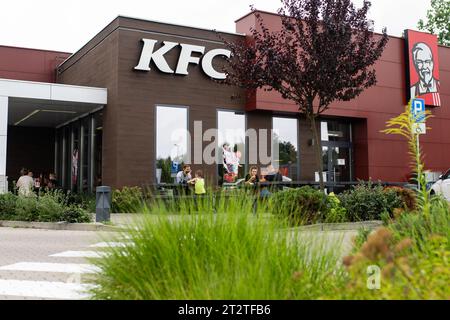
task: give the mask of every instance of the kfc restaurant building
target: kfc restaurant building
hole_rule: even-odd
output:
[[[284,175],[295,181],[315,181],[317,177],[314,156],[314,144],[308,123],[292,102],[284,100],[274,92],[258,91],[250,95],[240,89],[220,84],[224,77],[219,68],[229,54],[215,31],[119,16],[74,54],[0,46],[0,172],[3,190],[17,178],[21,167],[30,168],[34,173],[55,172],[62,187],[76,191],[92,191],[99,184],[115,187],[154,184],[158,182],[172,182],[178,164],[191,163],[194,170],[203,169],[207,178],[214,183],[220,182],[225,170],[222,164],[223,145],[229,146],[238,163],[239,176],[243,176],[251,165],[264,165],[259,158],[255,161],[249,155],[250,143],[245,133],[249,129],[276,130],[276,139],[262,135],[257,138],[268,143],[269,149],[278,142],[278,155],[271,155]],[[376,65],[378,84],[351,101],[334,103],[319,122],[323,150],[323,161],[327,181],[354,181],[359,178],[403,183],[409,176],[407,145],[401,138],[380,133],[387,120],[402,112],[411,95],[422,97],[434,116],[427,124],[433,129],[421,136],[421,144],[425,152],[427,170],[442,172],[450,167],[450,48],[437,45],[435,36],[409,31],[406,38],[391,37],[381,58]],[[236,21],[236,33],[220,33],[228,40],[243,39],[252,27],[258,28],[254,14],[250,13]],[[211,163],[195,156],[196,151],[202,153],[212,143],[218,147],[214,153],[218,163]],[[280,28],[280,19],[276,14],[260,13],[271,29]],[[208,135],[208,129],[217,129],[220,135],[215,139]]]

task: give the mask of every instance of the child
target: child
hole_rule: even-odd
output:
[[[191,179],[189,182],[189,183],[194,184],[195,195],[201,195],[206,194],[204,176],[203,178],[203,173],[201,170],[197,170],[195,174],[195,178]]]

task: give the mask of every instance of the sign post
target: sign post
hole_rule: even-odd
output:
[[[414,135],[415,133],[416,139],[417,149],[420,150],[420,142],[419,138],[421,134],[426,134],[425,111],[425,100],[416,98],[417,99],[412,99],[411,104],[411,112],[413,116],[415,122],[412,128]],[[421,174],[419,167],[417,169],[417,177],[418,191],[421,188],[420,183],[419,175]],[[416,159],[418,167],[421,159]],[[417,157],[419,156],[419,152],[417,152]]]

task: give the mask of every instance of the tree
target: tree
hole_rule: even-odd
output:
[[[427,20],[426,24],[421,18],[418,23],[418,27],[420,30],[427,31],[433,34],[438,34],[438,42],[443,45],[450,46],[450,0],[431,0],[431,9],[427,11]]]
[[[280,93],[283,98],[292,100],[298,105],[299,112],[303,113],[310,122],[316,149],[315,152],[321,189],[324,190],[323,175],[323,164],[321,158],[322,149],[317,127],[316,120],[323,112],[329,108],[331,103],[338,100],[347,101],[353,99],[365,89],[376,84],[376,74],[372,67],[381,55],[388,40],[385,28],[381,36],[376,36],[373,32],[373,22],[367,19],[367,14],[371,4],[366,0],[360,9],[355,8],[351,0],[281,0],[282,6],[278,11],[282,24],[280,31],[272,31],[267,28],[260,14],[255,8],[251,8],[257,20],[260,30],[252,29],[250,39],[232,42],[220,37],[233,54],[224,68],[227,75],[225,83],[246,88],[251,92],[260,88],[270,91],[274,90]]]

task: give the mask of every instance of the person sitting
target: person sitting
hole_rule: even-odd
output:
[[[252,166],[250,169],[249,173],[246,175],[245,180],[245,185],[253,185],[259,183],[258,170],[259,169],[255,166]]]
[[[188,184],[189,182],[192,178],[191,173],[191,169],[190,165],[186,165],[188,164],[184,165],[182,171],[179,171],[176,176],[176,184],[181,186],[183,187],[185,192],[189,192],[189,188]]]

